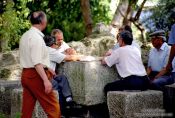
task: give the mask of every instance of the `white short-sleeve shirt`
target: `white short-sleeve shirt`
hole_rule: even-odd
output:
[[[140,53],[139,49],[134,46],[126,45],[128,46],[119,47],[118,49],[114,50],[110,56],[105,57],[105,61],[110,68],[112,65],[116,65],[116,67],[120,76],[123,78],[133,75],[141,76],[145,76],[146,75],[146,71],[143,64],[141,57],[141,53]]]
[[[61,46],[57,49],[59,53],[60,52],[63,53],[64,52],[71,47],[67,44],[68,43],[62,42]]]
[[[57,62],[58,63],[60,63],[65,59],[66,55],[62,53],[57,51],[56,49],[49,47],[48,46],[50,60],[50,68],[54,70],[55,70]]]
[[[20,63],[23,68],[32,68],[36,65],[39,64],[43,64],[45,66],[49,67],[50,63],[49,64],[49,59],[48,48],[47,48],[43,39],[44,35],[40,30],[34,27],[31,27],[28,31],[23,34],[20,40],[19,48],[20,56]]]

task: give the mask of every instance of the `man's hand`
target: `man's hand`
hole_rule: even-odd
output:
[[[105,58],[105,57],[101,59],[101,61],[102,65],[106,65]]]
[[[112,52],[112,50],[110,50],[104,54],[106,55],[104,56],[110,56]]]
[[[44,81],[45,93],[48,94],[52,91],[52,85],[50,81],[49,80],[46,80]]]
[[[70,49],[66,49],[65,53],[69,55],[75,55],[76,53],[76,51],[72,48],[68,48]]]
[[[168,63],[166,67],[166,71],[169,72],[173,71],[172,70],[172,64],[170,63]]]
[[[55,71],[50,68],[48,68],[48,70],[54,77],[56,75]]]

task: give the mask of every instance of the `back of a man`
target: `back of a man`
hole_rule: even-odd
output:
[[[128,45],[129,46],[120,47],[116,50],[114,50],[113,55],[111,58],[116,61],[117,56],[121,56],[118,58],[118,62],[120,63],[116,63],[116,67],[119,72],[120,74],[121,72],[121,76],[122,74],[124,78],[125,77],[130,76],[127,74],[125,74],[125,71],[128,71],[126,72],[131,74],[130,75],[134,75],[143,76],[146,74],[146,71],[140,71],[140,68],[144,68],[141,58],[141,54],[139,50],[139,49],[134,46]],[[113,64],[113,63],[109,64],[107,65],[109,66]],[[121,69],[118,69],[119,68]],[[121,70],[123,71],[120,71]]]
[[[133,37],[131,33],[127,31],[124,31],[119,34],[119,41],[118,39],[119,45],[120,47],[111,53],[111,55],[104,57],[102,61],[102,64],[106,64],[110,67],[114,65],[116,65],[117,70],[121,78],[121,79],[107,84],[104,89],[105,95],[107,95],[107,92],[112,91],[132,90],[146,90],[148,87],[149,82],[148,78],[146,74],[146,71],[143,65],[142,59],[141,58],[141,54],[139,50],[135,47],[131,45],[133,40]]]

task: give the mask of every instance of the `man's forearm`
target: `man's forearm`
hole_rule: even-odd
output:
[[[35,65],[35,68],[38,74],[39,74],[43,81],[47,81],[48,79],[48,78],[44,70],[44,68],[42,64],[39,64]]]
[[[161,76],[165,75],[167,71],[166,70],[165,68],[161,70],[155,77],[155,79],[160,77]]]
[[[149,66],[147,69],[147,75],[151,75],[150,74],[152,70]]]
[[[80,56],[78,55],[66,55],[65,59],[63,60],[68,61],[75,61],[80,60]]]
[[[174,58],[175,54],[175,44],[173,45],[172,45],[169,58],[168,64],[171,64]]]

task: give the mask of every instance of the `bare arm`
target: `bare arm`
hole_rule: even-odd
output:
[[[151,75],[150,74],[152,70],[149,66],[147,69],[147,75]]]
[[[75,61],[80,60],[80,57],[82,56],[78,55],[66,55],[65,59],[63,60],[68,61]]]
[[[39,74],[43,81],[45,89],[45,91],[47,94],[51,92],[52,90],[52,85],[48,79],[48,78],[44,70],[44,68],[42,64],[38,64],[34,66],[36,67],[35,68],[38,74]]]
[[[175,54],[175,44],[173,45],[172,45],[170,53],[169,60],[167,65],[166,70],[169,71],[172,69],[172,62],[174,58]]]
[[[69,48],[65,50],[65,54],[71,55],[75,55],[77,53],[73,48]]]
[[[167,71],[166,72],[166,68],[163,68],[155,77],[154,79],[156,79],[160,77],[161,76],[165,75]]]
[[[102,64],[105,65],[106,65],[105,57],[103,57],[103,59],[101,61]]]

